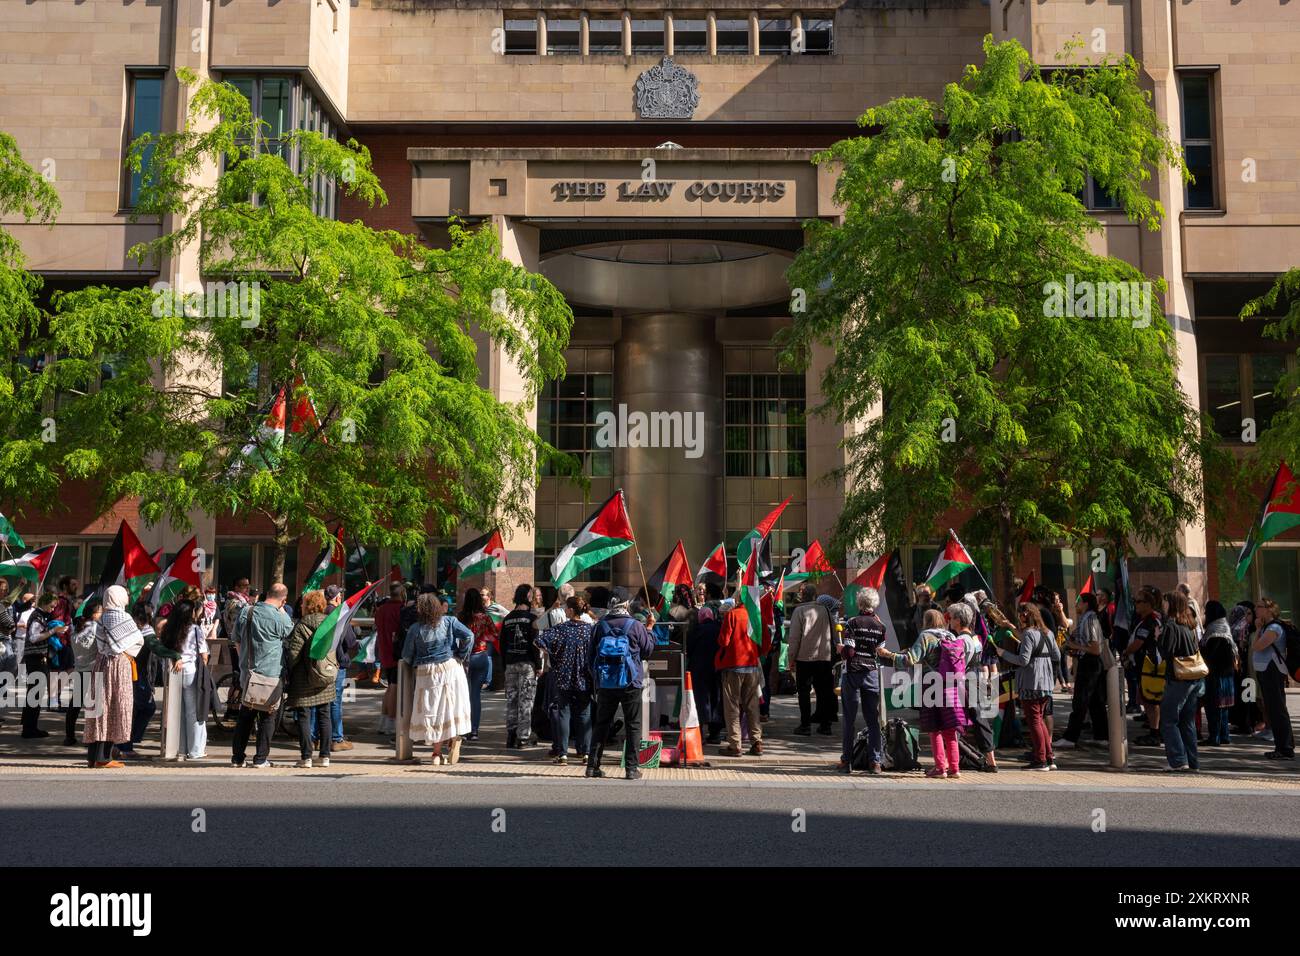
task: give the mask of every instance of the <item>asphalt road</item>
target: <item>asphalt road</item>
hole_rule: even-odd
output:
[[[1299,794],[1282,791],[1236,793],[1122,787],[1078,789],[950,788],[922,780],[915,785],[831,781],[815,787],[527,778],[470,780],[434,776],[409,779],[328,776],[253,778],[244,770],[187,779],[182,775],[140,774],[100,780],[49,774],[0,778],[0,830],[6,834],[6,864],[55,866],[274,865],[830,865],[850,863],[893,865],[1106,866],[1294,865],[1300,859]],[[1094,830],[1098,809],[1105,814],[1105,832]],[[199,809],[205,831],[194,832]]]

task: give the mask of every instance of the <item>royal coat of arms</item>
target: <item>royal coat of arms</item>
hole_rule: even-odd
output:
[[[672,57],[664,57],[661,63],[646,70],[638,78],[635,85],[635,107],[640,117],[650,119],[690,119],[699,103],[698,79],[692,72],[674,63]]]

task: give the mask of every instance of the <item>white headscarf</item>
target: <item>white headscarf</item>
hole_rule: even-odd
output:
[[[137,656],[144,643],[143,636],[133,618],[125,610],[130,599],[127,589],[117,584],[106,589],[104,597],[104,609],[98,630],[97,639],[99,652],[107,657],[114,657],[124,652],[133,657]]]

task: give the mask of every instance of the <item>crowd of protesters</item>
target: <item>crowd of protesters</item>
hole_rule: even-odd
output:
[[[1218,747],[1248,735],[1273,744],[1268,759],[1295,759],[1287,697],[1286,642],[1295,632],[1271,599],[1199,606],[1185,584],[1167,593],[1146,585],[1134,594],[1131,622],[1117,621],[1115,604],[1106,590],[1079,595],[1070,614],[1057,594],[1040,586],[1024,601],[1017,581],[1005,605],[955,587],[938,596],[919,584],[891,642],[874,588],[857,588],[851,608],[807,582],[780,601],[771,581],[760,594],[761,633],[751,638],[747,610],[713,581],[677,589],[666,606],[644,590],[517,587],[507,608],[485,588],[467,588],[458,601],[429,584],[417,589],[394,581],[374,610],[374,681],[385,685],[378,732],[391,747],[398,731],[398,662],[410,666],[415,691],[406,729],[413,741],[431,748],[433,764],[457,763],[463,742],[479,739],[483,696],[499,673],[505,687],[505,748],[521,751],[549,738],[551,759],[565,765],[572,755],[599,778],[605,745],[621,731],[625,776],[637,777],[645,662],[671,639],[681,647],[705,741],[722,757],[762,756],[772,694],[794,693],[799,710],[793,737],[832,737],[839,722],[839,772],[881,773],[886,765],[884,667],[937,678],[940,694],[913,698],[933,761],[928,777],[960,777],[965,749],[982,772],[998,772],[998,751],[1023,747],[1028,770],[1054,771],[1059,752],[1106,743],[1111,729],[1106,672],[1122,668],[1124,716],[1145,727],[1134,746],[1163,748],[1168,770],[1196,770],[1202,747]],[[223,596],[193,587],[155,612],[147,591],[134,601],[121,585],[82,595],[79,581],[65,577],[53,591],[9,595],[9,582],[0,579],[0,666],[26,686],[63,675],[74,692],[24,702],[20,733],[29,740],[50,736],[38,723],[43,706],[64,711],[64,746],[84,746],[89,767],[114,768],[142,757],[136,750],[156,709],[155,688],[171,670],[181,699],[177,759],[207,759],[207,717],[214,692],[210,658],[220,644],[239,680],[230,761],[237,766],[267,767],[280,696],[297,715],[299,767],[329,766],[330,756],[353,746],[343,733],[344,686],[357,641],[352,629],[323,656],[312,652],[313,636],[344,595],[338,585],[304,593],[293,607],[282,583],[257,596],[242,578]],[[1057,733],[1052,704],[1057,691],[1071,695],[1069,718]]]

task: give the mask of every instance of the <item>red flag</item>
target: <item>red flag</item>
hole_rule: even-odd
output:
[[[1033,593],[1035,586],[1035,576],[1032,570],[1026,579],[1019,596],[1019,603],[1029,603],[1032,599]]]
[[[1080,595],[1094,593],[1095,587],[1093,575],[1090,573],[1085,583],[1080,591]]]

